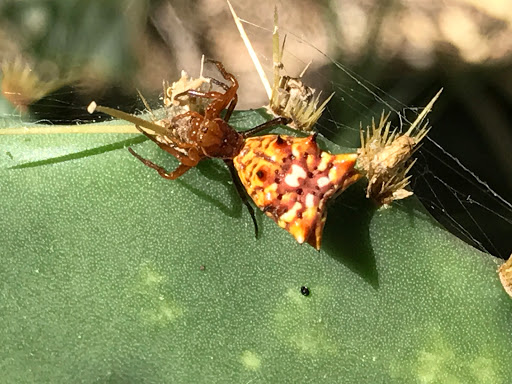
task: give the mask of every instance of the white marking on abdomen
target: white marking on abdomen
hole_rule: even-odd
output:
[[[328,177],[325,176],[320,178],[317,181],[317,185],[321,188],[329,184],[330,181]]]
[[[291,168],[291,173],[287,174],[284,180],[287,185],[291,187],[297,187],[301,184],[300,183],[298,179],[300,178],[304,179],[307,175],[305,171],[302,167],[295,164],[293,164]]]
[[[310,193],[306,196],[305,203],[306,207],[309,208],[313,207],[315,202],[314,195]]]

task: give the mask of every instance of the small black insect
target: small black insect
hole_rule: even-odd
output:
[[[302,286],[300,290],[302,295],[307,296],[311,293],[310,292],[309,290],[306,286]]]

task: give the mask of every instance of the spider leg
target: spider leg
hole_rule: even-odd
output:
[[[288,124],[291,120],[291,119],[284,117],[279,117],[272,120],[268,121],[253,128],[242,132],[241,133],[243,136],[245,138],[253,136],[261,131],[272,127],[278,125],[284,125]]]
[[[171,146],[167,144],[161,142],[157,140],[155,136],[150,134],[143,130],[138,126],[136,124],[136,128],[143,134],[158,145],[161,149],[169,153],[175,157],[183,164],[192,167],[198,164],[199,159],[192,158],[180,152]],[[165,136],[179,146],[180,142],[177,141],[170,136],[167,135]]]
[[[221,62],[219,61],[214,60],[210,59],[206,59],[207,62],[210,62],[216,65],[219,71],[225,79],[231,81],[233,85],[232,84],[232,88],[238,88],[238,83],[234,76],[230,73],[228,73]]]
[[[207,92],[203,92],[191,89],[186,91],[185,91],[178,94],[174,97],[177,98],[187,96],[192,96],[205,98],[214,99],[223,98],[224,94],[215,91]]]
[[[236,90],[232,86],[226,93],[222,93],[214,91],[208,92],[204,92],[193,90],[189,90],[179,94],[174,97],[180,97],[186,95],[205,98],[214,100],[206,107],[204,118],[208,119],[212,119],[219,116],[220,112],[229,104],[236,98]]]
[[[171,122],[174,123],[179,120],[188,117],[195,117],[200,119],[204,119],[204,116],[199,113],[200,112],[191,111],[187,111],[172,118]]]
[[[129,152],[135,157],[139,160],[145,165],[157,171],[161,177],[172,180],[177,178],[182,175],[192,167],[184,164],[180,164],[174,171],[170,172],[167,171],[162,167],[154,163],[149,160],[142,157],[130,148],[128,148]]]
[[[250,204],[248,200],[248,196],[242,184],[241,183],[233,164],[233,160],[224,160],[229,169],[235,186],[238,194],[249,212],[250,215],[253,222],[255,233],[255,237],[258,238],[258,225],[256,220],[255,213],[253,208]]]
[[[234,110],[238,100],[238,97],[236,93],[235,93],[232,99],[227,107],[227,111],[224,119],[227,123],[228,122],[230,118],[233,111]],[[217,85],[221,87],[226,91],[230,91],[230,87],[226,84],[214,78],[210,77],[209,76],[210,81]]]
[[[236,93],[233,98],[227,108],[226,113],[224,117],[224,119],[227,123],[229,121],[232,114],[236,106],[238,99],[238,97]]]
[[[213,83],[221,87],[226,91],[227,91],[231,88],[228,85],[214,78],[210,77],[207,78]]]
[[[225,93],[223,99],[223,103],[216,108],[219,112],[223,109],[228,108],[227,113],[226,111],[225,121],[229,121],[229,119],[237,103],[237,91],[239,86],[238,82],[233,74],[227,72],[225,68],[221,62],[210,59],[206,60],[214,64],[218,67],[217,68],[224,78],[226,80],[230,81],[232,85],[227,89],[220,85],[218,81],[214,79],[214,83],[219,85],[225,89]]]
[[[237,103],[238,99],[238,97],[236,93],[235,93],[232,99],[227,107],[227,111],[225,116],[224,119],[227,123],[228,122],[235,107]],[[208,77],[209,80],[213,83],[223,88],[226,92],[230,91],[231,87],[224,83],[212,77]]]

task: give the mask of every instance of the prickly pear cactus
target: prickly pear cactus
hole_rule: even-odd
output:
[[[379,210],[364,198],[364,185],[357,184],[345,191],[330,208],[321,251],[300,244],[263,214],[259,213],[260,238],[255,240],[252,223],[230,181],[229,173],[220,161],[206,161],[176,181],[165,180],[133,158],[122,145],[141,141],[138,135],[0,135],[0,227],[0,282],[0,363],[4,383],[393,383],[509,383],[512,379],[512,302],[501,287],[496,272],[499,262],[456,239],[437,224],[413,197]],[[171,169],[178,162],[147,141],[136,148],[141,154]],[[250,127],[262,122],[259,114],[248,112],[237,116],[238,125]],[[301,294],[301,286],[309,287],[309,296]],[[330,150],[343,151],[331,144]]]

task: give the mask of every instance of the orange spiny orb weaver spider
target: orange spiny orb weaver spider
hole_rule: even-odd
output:
[[[255,204],[282,227],[292,234],[299,243],[306,241],[319,250],[326,213],[325,207],[327,200],[357,180],[360,175],[354,170],[357,154],[333,155],[320,149],[316,143],[314,135],[304,138],[274,135],[251,137],[263,130],[276,125],[289,123],[289,118],[279,117],[244,132],[238,132],[228,123],[237,102],[238,82],[232,74],[228,73],[219,61],[208,60],[216,65],[220,73],[231,86],[210,77],[210,81],[222,88],[224,92],[203,92],[191,89],[179,94],[175,98],[186,96],[213,100],[205,107],[204,114],[192,111],[180,114],[172,118],[151,122],[111,108],[94,105],[92,109],[135,123],[138,130],[164,150],[177,158],[181,164],[172,172],[140,156],[129,147],[130,153],[147,166],[155,170],[164,178],[175,179],[206,158],[221,158],[227,164],[238,192],[249,211],[257,233],[257,225],[252,207],[247,200],[247,192]]]
[[[323,229],[327,215],[326,205],[329,199],[344,190],[362,176],[354,168],[358,154],[331,154],[320,149],[316,142],[316,135],[302,138],[278,135],[268,135],[246,139],[244,147],[234,159],[234,165],[243,184],[256,205],[261,209],[279,225],[293,235],[299,243],[307,242],[318,250],[320,249]]]

